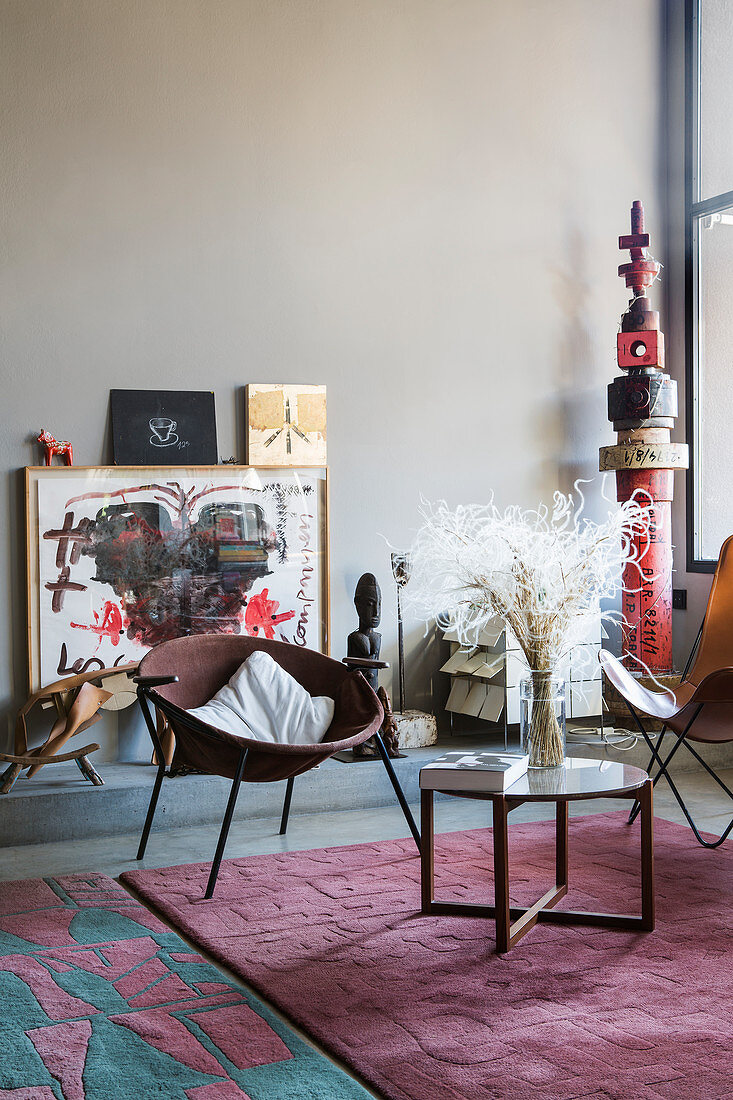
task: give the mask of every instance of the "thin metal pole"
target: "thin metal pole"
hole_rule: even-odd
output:
[[[667,730],[666,722],[659,733],[656,744],[651,756],[648,764],[645,770],[650,774],[655,758],[658,758],[661,748],[664,735]],[[637,798],[634,802],[631,810],[629,814],[627,823],[632,824],[641,810],[641,801]]]
[[[411,832],[419,851],[421,851],[421,838],[409,806],[388,755],[380,733],[375,734],[378,749],[388,775]]]
[[[145,852],[166,768],[165,759],[157,729],[152,717],[146,693],[146,689],[142,686],[138,686],[137,693],[138,701],[156,753],[159,766],[150,800],[136,859],[141,861]]]
[[[704,616],[698,630],[696,638],[691,648],[685,665],[681,675],[681,682],[685,681],[687,675],[690,670],[702,636],[705,620]],[[667,724],[665,723],[660,731],[655,748],[652,752],[646,771],[650,774],[651,768],[661,749],[664,734],[667,730]],[[628,820],[629,824],[633,823],[640,810],[641,806],[638,798],[634,803],[630,812]]]
[[[398,583],[397,590],[397,609],[398,631],[398,660],[399,682],[399,705],[400,713],[404,713],[405,709],[405,677],[404,654],[404,642],[403,625],[401,603],[401,589]]]
[[[136,858],[137,860],[141,860],[144,856],[153,820],[155,813],[163,779],[165,774],[165,765],[164,761],[159,765],[153,789]]]
[[[641,868],[642,890],[642,927],[647,931],[652,931],[655,926],[655,892],[653,850],[653,834],[654,828],[653,805],[653,782],[649,779],[645,782],[639,797],[641,808]]]
[[[205,899],[210,899],[213,895],[236,803],[243,775],[248,752],[246,748],[241,751],[232,785],[223,821],[212,866],[205,893]]]
[[[294,777],[291,776],[287,781],[286,790],[282,813],[279,835],[286,835],[294,783]]]

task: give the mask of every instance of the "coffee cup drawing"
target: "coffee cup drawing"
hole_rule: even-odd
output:
[[[153,434],[150,438],[150,442],[153,446],[162,447],[172,446],[178,442],[178,436],[174,433],[178,423],[170,418],[162,417],[157,417],[149,419],[149,426]]]

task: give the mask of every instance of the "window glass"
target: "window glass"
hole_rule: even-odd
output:
[[[733,190],[733,54],[730,46],[733,41],[733,0],[703,0],[700,6],[699,96],[700,100],[700,194],[693,199],[703,199]]]
[[[733,530],[733,206],[718,213],[698,218],[699,296],[695,429],[698,513],[697,534],[697,558],[716,559],[722,542]]]

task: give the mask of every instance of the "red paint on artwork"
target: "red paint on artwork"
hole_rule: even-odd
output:
[[[93,610],[94,624],[69,623],[72,627],[97,633],[100,642],[105,637],[109,638],[113,646],[117,646],[120,641],[120,637],[123,632],[123,623],[121,611],[113,601],[105,601],[101,620],[98,612]]]
[[[264,588],[262,592],[252,597],[248,602],[245,612],[245,632],[251,636],[263,636],[268,639],[274,639],[275,635],[274,626],[294,618],[296,614],[294,610],[278,614],[279,601],[268,598],[268,589]]]
[[[185,487],[181,482],[156,482],[82,494],[67,501],[63,523],[41,533],[44,540],[56,543],[54,579],[44,584],[52,596],[52,610],[59,615],[66,596],[86,591],[90,579],[87,567],[81,581],[72,574],[82,558],[93,563],[92,583],[109,586],[116,597],[93,614],[93,622],[69,624],[74,628],[98,636],[93,656],[70,659],[68,651],[76,644],[66,639],[60,646],[58,675],[94,667],[107,637],[119,649],[135,646],[148,648],[176,637],[207,633],[276,637],[278,625],[296,617],[298,611],[279,612],[279,603],[266,590],[249,602],[249,593],[258,581],[273,574],[269,556],[277,550],[278,565],[285,565],[289,558],[285,517],[298,515],[285,507],[292,490],[299,498],[313,491],[311,486],[275,485],[252,491],[253,500],[241,500],[242,483]],[[305,644],[307,606],[301,609],[309,570],[304,570],[301,580],[302,593],[294,603],[302,613],[298,624],[300,644]],[[76,517],[74,504],[98,499],[100,507],[94,517]],[[270,489],[274,496],[278,527],[274,532],[263,505]]]

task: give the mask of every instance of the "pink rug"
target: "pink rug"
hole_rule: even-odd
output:
[[[711,852],[698,847],[689,829],[656,821],[657,930],[649,935],[599,928],[538,925],[506,956],[495,955],[493,923],[479,918],[419,916],[419,865],[413,845],[406,840],[230,860],[224,862],[214,900],[201,901],[209,865],[201,864],[127,873],[121,878],[197,943],[248,981],[390,1100],[733,1100],[733,960],[730,931],[733,902],[733,845]],[[624,814],[605,814],[570,820],[570,908],[639,912],[639,826],[627,828]],[[440,835],[436,843],[436,896],[490,900],[490,830]],[[552,825],[546,823],[510,826],[510,858],[517,904],[535,900],[553,880]]]

